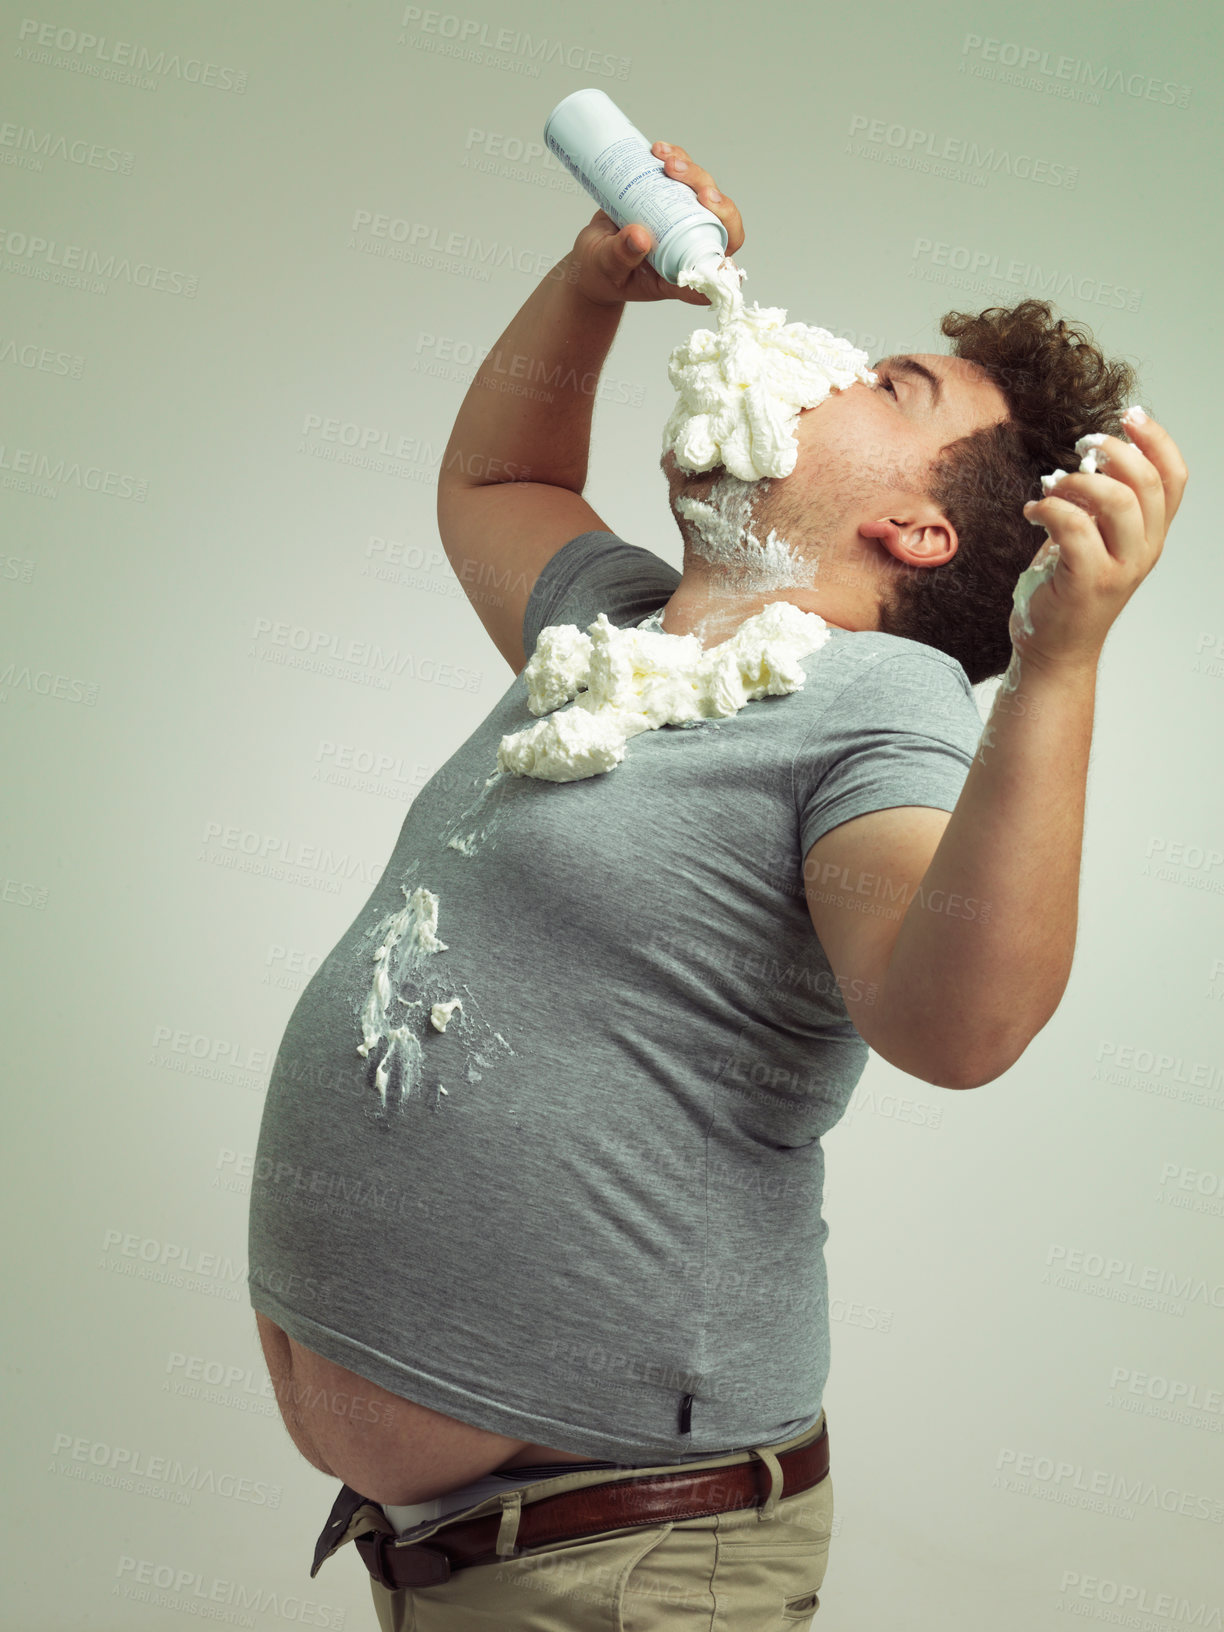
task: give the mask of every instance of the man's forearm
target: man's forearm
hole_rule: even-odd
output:
[[[1018,690],[999,694],[962,792],[924,877],[905,914],[877,1000],[906,1057],[934,1061],[942,1079],[976,1085],[1006,1071],[1055,1011],[1069,977],[1075,943],[1086,783],[1094,713],[1096,666],[1055,671],[1024,662]]]
[[[624,310],[622,305],[598,305],[580,293],[573,278],[573,259],[567,255],[544,278],[491,349],[464,398],[443,457],[441,479],[471,486],[512,479],[514,471],[529,470],[531,480],[582,492],[586,481],[595,388]]]

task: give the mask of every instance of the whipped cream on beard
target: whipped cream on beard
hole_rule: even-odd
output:
[[[814,567],[771,527],[763,542],[754,528],[753,504],[768,492],[768,481],[748,482],[724,473],[703,500],[683,493],[675,501],[675,512],[691,524],[690,543],[695,552],[724,573],[726,590],[741,593],[794,586],[810,587]]]
[[[801,411],[823,402],[831,392],[856,383],[878,384],[865,352],[824,329],[798,322],[787,323],[784,308],[746,307],[739,289],[744,273],[730,263],[707,261],[679,276],[679,283],[708,295],[716,313],[718,331],[700,328],[671,352],[667,371],[679,398],[663,432],[663,445],[681,469],[696,474],[723,464],[730,475],[744,482],[789,476],[795,467],[799,447],[794,432]]]

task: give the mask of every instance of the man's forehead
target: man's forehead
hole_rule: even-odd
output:
[[[914,362],[924,366],[943,380],[960,379],[966,384],[985,383],[989,381],[989,376],[980,366],[967,359],[944,354],[918,353],[899,353],[883,358],[871,367],[876,368],[898,362]]]
[[[1005,394],[984,369],[967,359],[944,354],[908,353],[885,358],[875,367],[890,369],[894,375],[924,381],[930,393],[930,413],[946,426],[965,428],[998,423],[1010,417],[1010,406]]]

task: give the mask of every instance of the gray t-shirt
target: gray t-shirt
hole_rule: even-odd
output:
[[[953,809],[980,737],[981,721],[962,667],[932,647],[876,632],[839,632],[803,661],[807,683],[795,693],[750,701],[734,718],[640,733],[612,772],[564,785],[506,774],[487,787],[501,736],[534,723],[520,673],[488,716],[414,799],[379,885],[299,997],[274,1062],[256,1155],[249,1234],[250,1300],[301,1344],[402,1396],[481,1428],[593,1458],[658,1465],[798,1435],[818,1419],[830,1360],[821,1138],[841,1117],[868,1057],[811,923],[800,869],[806,850],[830,828],[868,811],[908,804]],[[655,555],[603,532],[571,539],[542,569],[525,613],[524,651],[548,624],[587,626],[602,610],[619,627],[645,621],[671,598],[680,574]],[[381,1041],[358,1055],[379,949],[416,888],[436,895],[438,951],[387,951]],[[462,999],[443,1032],[429,1022],[432,1003]]]

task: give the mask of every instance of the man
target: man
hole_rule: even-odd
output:
[[[487,719],[415,800],[380,886],[299,999],[273,1070],[251,1190],[251,1297],[287,1428],[308,1461],[345,1484],[317,1545],[314,1569],[350,1539],[365,1559],[385,1630],[803,1625],[818,1607],[833,1516],[822,1393],[829,1364],[820,1137],[842,1114],[871,1047],[900,1069],[950,1091],[980,1086],[1006,1072],[1057,1008],[1071,965],[1096,666],[1108,628],[1158,558],[1187,477],[1175,444],[1153,420],[1119,415],[1134,380],[1038,303],[943,322],[958,352],[882,360],[877,386],[850,386],[800,417],[795,472],[753,492],[757,531],[774,528],[812,568],[807,583],[766,591],[705,559],[676,502],[709,495],[720,474],[664,468],[685,545],[683,572],[616,538],[583,497],[595,380],[629,299],[703,299],[663,283],[645,261],[651,235],[597,214],[508,327],[466,396],[443,461],[437,516],[448,557],[515,680]],[[715,645],[776,598],[825,618],[832,636],[804,661],[806,686],[710,725],[645,732],[610,773],[563,785],[492,773],[501,736],[531,724],[522,670],[544,626],[647,623]],[[654,150],[727,226],[730,254],[744,242],[739,212],[680,147]],[[1036,523],[1060,548],[1058,568],[1009,627],[1012,590],[1035,550]],[[1021,505],[1091,431],[1105,431],[1105,474],[1069,474],[1052,496]],[[1015,646],[1020,668],[983,734],[969,684],[1002,672]],[[498,360],[520,356],[556,387],[526,398],[496,391]]]

